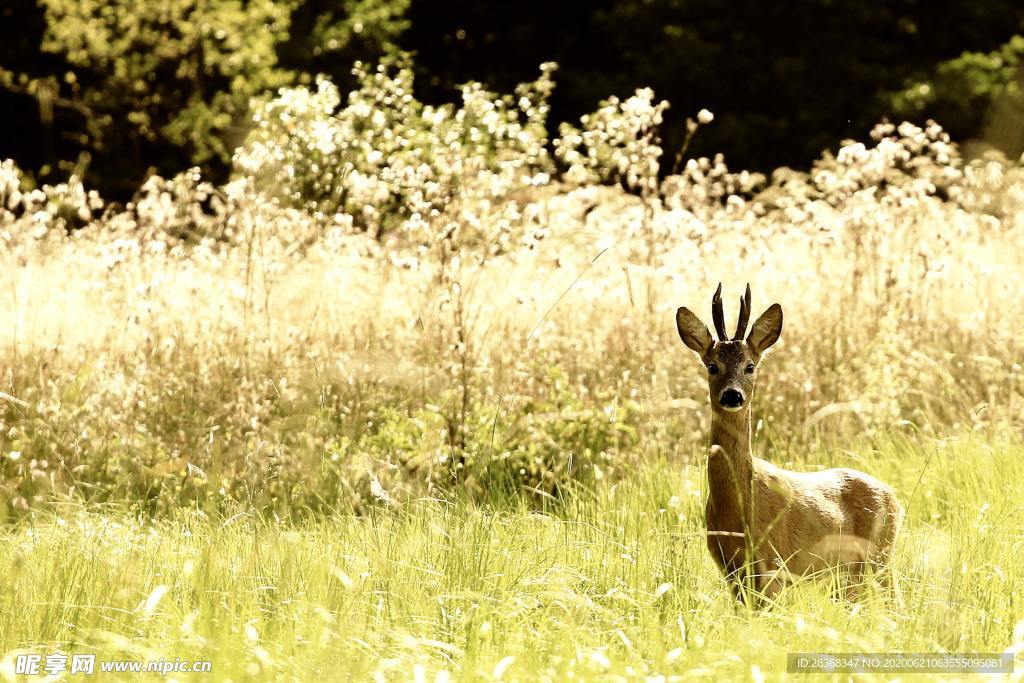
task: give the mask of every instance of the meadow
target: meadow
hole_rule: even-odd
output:
[[[804,173],[781,168],[769,178],[727,169],[722,159],[678,159],[673,173],[659,177],[657,126],[664,106],[643,90],[548,139],[542,125],[549,69],[512,99],[467,86],[462,107],[434,109],[411,101],[405,72],[364,70],[365,84],[343,107],[329,84],[284,92],[261,113],[230,183],[216,188],[192,170],[173,179],[151,178],[128,207],[106,204],[73,175],[66,185],[31,189],[11,162],[0,167],[0,512],[1,516],[0,676],[15,681],[14,660],[21,652],[91,652],[107,658],[210,660],[213,674],[173,674],[177,680],[646,680],[783,678],[787,652],[1024,652],[1024,511],[1016,484],[1024,477],[1024,344],[1018,306],[1024,291],[1024,170],[996,153],[967,161],[939,127],[880,124],[865,142],[849,141]],[[753,286],[755,315],[777,301],[787,312],[782,340],[765,360],[753,404],[755,453],[793,470],[855,466],[893,485],[909,515],[895,551],[892,592],[874,588],[856,603],[833,598],[832,577],[798,583],[761,611],[735,604],[705,547],[702,525],[709,405],[704,371],[675,335],[674,310],[684,304],[707,318],[711,292],[724,281],[728,315],[745,282]],[[703,111],[691,121],[690,135],[714,119]]]

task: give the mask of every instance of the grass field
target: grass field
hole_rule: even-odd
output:
[[[0,638],[8,674],[18,648],[89,651],[110,659],[210,660],[215,680],[315,679],[540,680],[659,677],[776,679],[786,668],[786,652],[1000,652],[1024,647],[1020,597],[1024,592],[1022,513],[1013,482],[1024,474],[1024,450],[1019,443],[987,444],[968,438],[942,441],[904,440],[850,453],[863,467],[899,485],[911,514],[895,558],[893,594],[877,589],[854,604],[832,597],[829,577],[788,588],[770,608],[758,611],[734,604],[703,543],[701,468],[662,461],[648,463],[619,483],[570,493],[547,509],[493,508],[464,501],[415,500],[362,517],[336,516],[291,525],[241,514],[224,520],[186,514],[145,524],[125,515],[65,511],[60,517],[44,516],[4,531],[0,572],[5,576]]]
[[[223,213],[211,218],[189,192],[164,188],[122,212],[109,210],[69,237],[56,200],[32,213],[0,212],[0,544],[0,677],[16,680],[18,654],[91,653],[108,660],[210,661],[213,673],[173,673],[176,680],[566,680],[781,679],[789,652],[1018,652],[1024,651],[1024,418],[1024,337],[1018,303],[1024,295],[1024,184],[1019,163],[961,161],[937,131],[883,127],[874,147],[851,144],[804,176],[780,174],[758,196],[729,194],[738,181],[709,162],[666,180],[656,199],[606,187],[553,182],[499,197],[461,196],[447,219],[464,226],[425,247],[343,231],[334,219],[224,188]],[[725,281],[727,318],[745,281],[753,286],[755,316],[776,300],[786,309],[782,339],[763,363],[753,404],[755,453],[792,470],[854,466],[892,485],[909,515],[896,547],[892,591],[873,589],[856,602],[835,598],[834,575],[798,583],[761,611],[736,604],[705,547],[703,509],[709,412],[705,371],[675,335],[674,312],[682,304],[705,316],[716,282]],[[479,242],[494,221],[507,243]]]

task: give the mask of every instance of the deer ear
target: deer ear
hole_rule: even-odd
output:
[[[753,325],[746,341],[755,355],[759,356],[770,347],[777,342],[781,334],[783,322],[783,312],[780,304],[776,303],[770,306],[757,320]]]
[[[680,307],[677,311],[676,318],[677,330],[681,339],[686,346],[703,357],[711,348],[713,344],[713,340],[707,327],[695,314],[685,307]]]

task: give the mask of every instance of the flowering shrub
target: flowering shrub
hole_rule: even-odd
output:
[[[602,102],[595,113],[581,118],[582,130],[568,124],[561,124],[559,139],[555,141],[556,156],[568,167],[567,178],[579,184],[587,184],[596,182],[619,183],[628,188],[643,193],[652,192],[656,189],[660,158],[662,154],[658,133],[668,101],[655,102],[651,88],[638,89],[635,94],[623,102],[614,96]]]
[[[547,140],[545,126],[554,65],[544,64],[538,81],[518,86],[514,96],[496,96],[473,82],[462,87],[462,106],[427,106],[414,99],[412,70],[406,61],[381,63],[375,70],[360,63],[353,69],[360,86],[349,94],[346,105],[339,109],[340,97],[335,85],[319,79],[315,92],[305,88],[286,89],[255,113],[256,129],[234,158],[237,169],[255,179],[263,191],[275,193],[288,203],[320,216],[341,212],[351,217],[354,225],[378,238],[398,229],[416,244],[432,244],[439,232],[447,239],[463,226],[457,221],[437,218],[467,200],[500,201],[515,191],[548,182],[551,166],[545,147]]]
[[[662,183],[661,190],[666,205],[674,209],[683,210],[704,219],[709,218],[711,213],[725,207],[732,209],[744,206],[744,198],[748,198],[764,187],[766,180],[763,174],[744,171],[737,173],[730,172],[722,155],[718,154],[712,158],[702,157],[688,160],[679,174],[667,176]]]
[[[143,185],[133,203],[134,207],[136,229],[155,235],[163,235],[175,240],[200,240],[207,237],[224,236],[229,209],[226,196],[211,183],[202,179],[198,168],[193,168],[170,179],[155,175],[150,177]]]
[[[67,182],[54,185],[44,185],[41,189],[26,190],[23,186],[24,181],[21,173],[12,160],[2,160],[0,164],[0,242],[10,245],[22,238],[40,239],[54,231],[64,233],[70,229],[89,224],[93,220],[94,214],[103,208],[103,202],[96,191],[86,191],[78,177],[73,174]]]

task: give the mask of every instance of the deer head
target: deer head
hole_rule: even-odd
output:
[[[778,340],[782,331],[783,313],[779,303],[772,304],[755,322],[747,335],[746,331],[750,315],[751,290],[748,283],[744,296],[740,300],[740,310],[735,334],[731,338],[726,334],[721,295],[722,287],[720,283],[712,299],[712,316],[718,339],[714,339],[705,324],[689,309],[680,306],[676,315],[677,330],[684,344],[699,355],[709,374],[710,399],[714,410],[739,411],[749,404],[752,395],[758,367],[763,353]]]

